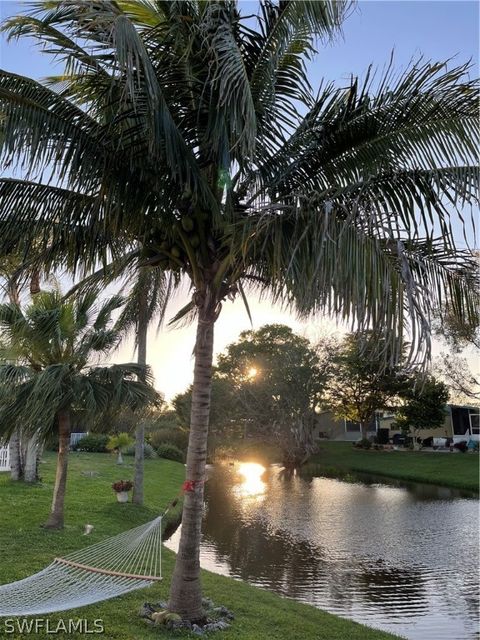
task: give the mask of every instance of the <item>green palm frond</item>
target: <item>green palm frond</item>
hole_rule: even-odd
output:
[[[434,304],[455,300],[456,313],[471,314],[471,254],[455,250],[454,223],[478,203],[478,83],[469,78],[470,66],[418,60],[397,74],[391,63],[382,75],[368,70],[363,81],[354,77],[346,88],[327,83],[314,96],[305,66],[321,39],[334,37],[352,5],[348,2],[267,1],[258,5],[256,29],[237,2],[176,2],[137,0],[95,3],[77,0],[68,3],[38,2],[25,18],[9,20],[5,29],[13,38],[34,34],[40,44],[51,45],[65,63],[65,74],[58,79],[57,91],[5,72],[0,79],[0,103],[6,135],[2,158],[24,172],[55,169],[60,179],[53,186],[9,180],[0,181],[0,252],[9,252],[36,239],[48,263],[96,272],[85,283],[85,292],[114,273],[134,282],[154,264],[173,272],[172,289],[187,275],[192,283],[192,300],[178,315],[188,320],[207,299],[216,314],[223,300],[253,290],[295,307],[303,316],[322,310],[354,320],[358,326],[414,335],[414,352],[428,353],[429,315]],[[120,325],[133,326],[135,303],[125,308]],[[167,298],[152,293],[149,314],[161,308]],[[167,276],[158,271],[161,292],[170,291]],[[130,300],[134,301],[141,288],[134,284]],[[47,111],[46,127],[40,129],[43,111]],[[17,133],[21,150],[12,149]]]
[[[137,268],[136,273],[131,275],[129,279],[131,286],[127,296],[125,304],[121,314],[118,319],[116,326],[121,330],[127,332],[138,326],[138,317],[139,301],[142,296],[146,296],[146,316],[143,320],[149,325],[155,317],[157,320],[157,327],[161,327],[165,318],[166,308],[172,297],[175,286],[175,280],[173,275],[167,273],[159,268]],[[137,340],[137,334],[135,334],[135,340]]]
[[[45,433],[53,428],[58,411],[68,409],[90,413],[101,412],[108,408],[126,405],[134,409],[159,401],[159,397],[152,385],[153,379],[151,371],[137,364],[124,364],[96,367],[90,364],[98,354],[109,354],[123,336],[113,324],[112,315],[124,302],[118,295],[97,306],[97,297],[89,293],[64,300],[60,290],[40,292],[25,310],[14,304],[0,304],[0,422],[2,434],[8,435],[19,425],[28,432],[40,430]]]

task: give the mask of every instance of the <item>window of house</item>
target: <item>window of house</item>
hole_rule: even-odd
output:
[[[453,431],[454,435],[464,435],[470,433],[470,418],[469,409],[464,407],[452,407],[452,417]]]
[[[350,421],[346,421],[346,431],[349,432],[360,432],[360,424],[355,422]]]
[[[472,409],[471,411],[470,409],[470,414],[471,434],[475,434],[479,435],[480,433],[480,411],[476,409]]]

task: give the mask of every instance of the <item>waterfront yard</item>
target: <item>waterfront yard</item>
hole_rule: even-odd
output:
[[[334,476],[336,470],[341,473],[348,471],[371,473],[408,481],[413,481],[469,490],[479,492],[479,455],[474,453],[469,453],[394,451],[387,451],[365,450],[354,448],[350,442],[322,442],[318,453],[309,460],[309,471],[321,476],[323,471]]]
[[[126,458],[124,467],[116,466],[114,457],[106,454],[71,453],[66,506],[66,528],[59,532],[44,530],[40,526],[46,519],[52,494],[56,457],[49,453],[40,467],[43,482],[34,486],[11,482],[6,474],[0,474],[0,501],[2,505],[2,517],[0,523],[0,584],[24,578],[48,565],[52,559],[93,543],[155,517],[179,491],[184,477],[184,465],[159,459],[146,461],[145,507],[117,504],[111,486],[112,481],[133,478],[133,458]],[[203,572],[204,594],[231,609],[237,616],[231,629],[218,634],[219,638],[242,640],[353,640],[388,640],[395,636],[363,626],[229,578]],[[166,549],[163,558],[164,582],[145,590],[135,592],[117,599],[61,614],[47,616],[53,628],[60,619],[102,619],[108,640],[139,640],[171,636],[150,627],[136,615],[143,601],[154,602],[167,597],[174,554]],[[83,535],[85,523],[95,526],[89,537]],[[17,639],[33,636],[18,632],[10,637]],[[73,636],[57,633],[56,638],[69,638]],[[47,637],[44,631],[34,637]]]

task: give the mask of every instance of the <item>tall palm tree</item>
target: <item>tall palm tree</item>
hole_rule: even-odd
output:
[[[153,321],[157,320],[157,331],[162,326],[165,316],[167,306],[172,296],[173,291],[179,283],[178,279],[157,266],[146,267],[135,264],[129,265],[120,260],[120,265],[116,262],[110,263],[85,278],[73,287],[67,295],[67,297],[80,291],[86,292],[93,287],[97,287],[101,284],[113,284],[121,278],[123,282],[122,291],[127,287],[128,291],[122,311],[116,325],[122,329],[122,335],[127,336],[133,329],[135,338],[135,346],[138,364],[145,367],[147,363],[147,344],[148,330]],[[144,496],[144,454],[145,426],[143,420],[139,420],[135,433],[135,469],[133,494],[132,501],[137,504],[143,504]]]
[[[147,366],[147,335],[149,326],[156,317],[159,328],[163,322],[167,304],[170,298],[173,283],[166,273],[158,267],[149,268],[145,267],[139,267],[132,278],[133,282],[120,317],[117,324],[125,330],[135,328],[135,345],[137,352],[137,363],[143,367]],[[143,420],[139,420],[135,432],[135,465],[133,494],[132,501],[137,504],[143,504],[144,498],[144,454],[145,426]]]
[[[105,355],[118,344],[120,337],[118,329],[111,325],[111,313],[123,303],[117,295],[97,308],[92,294],[64,302],[58,290],[38,293],[32,304],[24,310],[17,304],[7,303],[0,305],[0,424],[11,431],[19,425],[33,433],[42,433],[44,437],[54,429],[58,434],[59,444],[56,476],[51,511],[46,526],[50,528],[62,528],[64,523],[64,506],[72,413],[76,411],[94,414],[110,406],[123,404],[136,408],[155,401],[158,395],[148,383],[149,376],[145,368],[135,364],[113,365],[109,367],[93,365],[93,358]]]
[[[42,84],[7,72],[0,72],[0,110],[3,115],[3,162],[25,167],[25,179],[0,181],[0,252],[39,234],[53,261],[58,252],[67,263],[89,269],[99,259],[155,265],[190,279],[192,298],[179,315],[197,318],[194,376],[182,530],[168,606],[190,620],[202,618],[199,557],[214,328],[225,300],[256,291],[295,309],[302,317],[323,310],[352,321],[358,329],[375,328],[389,337],[393,349],[406,329],[410,334],[410,360],[429,354],[430,313],[439,304],[469,318],[473,313],[471,253],[456,250],[449,217],[477,201],[479,176],[476,162],[478,85],[468,77],[469,65],[454,67],[420,60],[399,74],[391,67],[377,79],[370,70],[363,82],[353,77],[345,88],[325,83],[314,93],[307,75],[306,59],[313,57],[315,41],[335,35],[351,4],[343,1],[268,0],[260,3],[256,16],[243,16],[235,0],[167,2],[163,0],[120,0],[95,3],[80,0],[57,4],[41,3],[28,15],[7,21],[4,27],[11,37],[31,36],[65,63],[65,74]],[[42,170],[56,177],[56,184],[35,181]]]

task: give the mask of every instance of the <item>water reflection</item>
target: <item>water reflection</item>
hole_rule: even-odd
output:
[[[243,498],[250,497],[258,497],[265,493],[266,485],[262,478],[262,477],[266,470],[262,465],[252,462],[238,464],[238,472],[243,481],[234,487],[235,494]]]
[[[256,471],[238,475],[239,467],[215,469],[207,486],[207,505],[201,554],[203,565],[213,570],[242,579],[344,616],[417,640],[465,639],[475,637],[477,612],[478,554],[477,544],[478,516],[475,500],[444,499],[393,486],[353,483],[321,478],[281,480],[277,468],[270,468],[263,477]],[[177,537],[168,544],[175,549]]]

